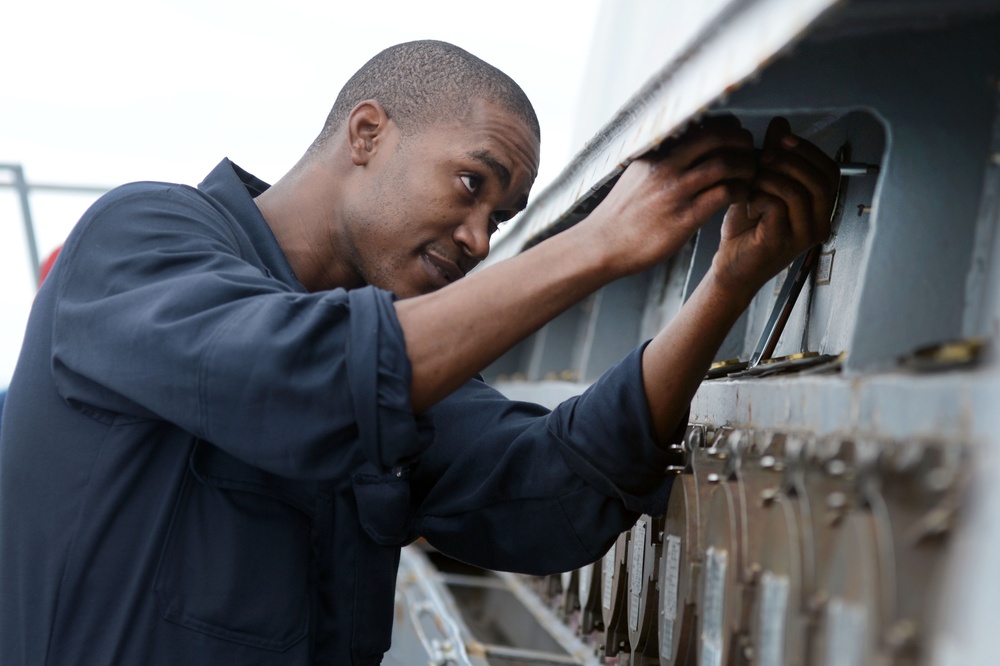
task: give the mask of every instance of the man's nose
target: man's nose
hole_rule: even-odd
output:
[[[454,239],[467,257],[473,259],[478,263],[486,258],[490,250],[489,215],[471,215],[456,228],[454,235]]]

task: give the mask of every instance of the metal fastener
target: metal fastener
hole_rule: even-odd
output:
[[[832,510],[839,510],[844,508],[847,504],[847,496],[842,492],[836,491],[831,493],[827,496],[826,503],[827,507]]]

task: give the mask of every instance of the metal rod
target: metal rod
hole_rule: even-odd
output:
[[[25,184],[29,190],[51,191],[73,193],[100,194],[106,193],[113,188],[102,186],[76,185],[65,185],[46,183]],[[0,188],[18,188],[18,183],[8,183],[0,182]],[[21,168],[8,165],[0,165],[0,168],[14,169]]]
[[[757,366],[763,360],[769,359],[772,355],[787,321],[796,302],[797,298],[811,271],[821,246],[815,246],[798,257],[790,266],[786,277],[764,329],[749,363],[750,368]]]
[[[840,162],[839,167],[841,176],[859,176],[874,175],[879,173],[879,166],[874,164],[859,163],[853,162]]]
[[[39,275],[40,261],[28,195],[28,186],[24,177],[23,168],[19,165],[11,165],[3,164],[0,168],[8,169],[13,173],[14,181],[10,186],[14,187],[17,191],[22,212],[22,216],[35,287],[39,287]]]
[[[571,656],[551,653],[528,649],[492,644],[479,644],[488,657],[494,657],[509,660],[515,660],[526,663],[579,665],[579,660]]]

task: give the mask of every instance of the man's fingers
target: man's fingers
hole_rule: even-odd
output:
[[[783,137],[781,144],[781,153],[793,155],[808,163],[823,177],[823,182],[831,188],[836,189],[840,178],[839,165],[819,148],[810,142],[790,134]]]
[[[762,166],[758,174],[758,178],[764,177],[767,173],[776,173],[803,186],[809,193],[812,203],[812,213],[817,218],[829,218],[833,204],[835,186],[830,184],[828,174],[821,170],[814,162],[804,158],[798,153],[790,151],[780,151],[761,155]]]
[[[737,194],[741,191],[745,192],[747,187],[757,174],[757,167],[752,153],[728,151],[714,153],[680,174],[677,178],[678,184],[682,190],[695,195],[703,191],[714,187],[720,183],[730,182],[735,186],[730,190],[733,194]],[[742,186],[742,191],[734,188],[738,186]]]
[[[814,173],[819,174],[826,185],[835,189],[839,182],[839,168],[835,161],[815,145],[792,134],[790,124],[785,118],[775,117],[769,124],[763,145],[761,158],[766,159],[784,155],[794,155],[814,168]]]
[[[722,226],[721,235],[723,240],[733,239],[747,232],[755,227],[759,221],[761,213],[758,209],[752,208],[751,197],[746,200],[739,200],[732,204],[727,211]]]
[[[652,160],[676,173],[680,173],[703,161],[715,153],[731,151],[752,153],[753,147],[752,135],[746,130],[725,122],[720,122],[708,127],[699,127],[689,131],[675,143],[664,147],[649,156]]]
[[[791,126],[787,119],[780,117],[775,117],[770,122],[766,131],[763,146],[764,150],[778,150],[783,137],[791,135]]]
[[[782,228],[775,230],[787,235],[787,224],[790,217],[786,203],[782,198],[760,189],[755,189],[747,200],[747,214],[754,222],[754,226],[762,222],[772,225],[779,223]]]
[[[717,115],[705,116],[697,126],[706,129],[739,129],[743,125],[735,115],[726,113]]]
[[[701,191],[691,198],[687,212],[693,222],[700,224],[722,208],[731,204],[737,206],[742,205],[747,196],[747,187],[745,183],[734,181],[724,181]]]
[[[754,189],[781,200],[787,210],[785,217],[788,230],[799,242],[809,246],[820,242],[828,237],[830,225],[829,216],[816,216],[811,192],[800,182],[774,172],[761,172],[754,184]],[[768,200],[762,200],[754,204],[759,208],[765,206]],[[768,219],[772,218],[765,209],[764,216]],[[751,206],[751,213],[755,208]]]

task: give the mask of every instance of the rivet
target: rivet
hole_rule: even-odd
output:
[[[910,620],[900,620],[893,625],[888,632],[886,637],[886,641],[890,649],[897,651],[903,649],[915,639],[917,632],[917,628],[914,622]]]
[[[842,492],[836,491],[827,496],[826,503],[827,507],[832,510],[838,510],[844,508],[847,503],[847,496]]]
[[[935,492],[942,492],[949,489],[952,485],[953,481],[953,474],[946,468],[938,467],[928,472],[925,479],[926,484],[929,489]]]

